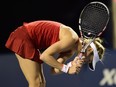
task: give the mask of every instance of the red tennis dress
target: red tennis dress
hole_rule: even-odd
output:
[[[35,61],[39,63],[43,63],[42,62],[39,57],[40,57],[40,50],[44,50],[59,40],[59,36],[60,24],[62,24],[54,21],[42,20],[38,20],[40,21],[29,22],[31,23],[25,23],[21,26],[19,27],[11,33],[5,45],[6,47],[16,53],[24,58],[29,59]]]

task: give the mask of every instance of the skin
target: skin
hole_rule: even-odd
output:
[[[81,41],[78,36],[70,27],[63,25],[61,25],[60,29],[59,38],[60,40],[54,44],[52,45],[43,52],[40,57],[40,61],[41,59],[42,61],[50,66],[51,66],[51,70],[52,74],[58,74],[62,73],[61,70],[63,66],[64,63],[73,55],[74,55],[75,52],[78,52],[79,53],[82,47],[82,45]],[[45,87],[46,83],[43,72],[43,69],[42,64],[40,64],[34,61],[32,61],[28,59],[23,58],[17,54],[16,55],[16,56],[19,62],[19,64],[23,73],[24,73],[24,75],[28,82],[29,86],[30,87]],[[67,73],[69,74],[73,74],[78,73],[81,69],[82,66],[85,61],[85,57],[83,60],[81,60],[78,58],[75,60],[71,61],[72,66],[69,69]],[[59,53],[59,57],[57,58],[58,59],[54,58],[54,54],[56,54]],[[89,55],[88,51],[87,54],[88,55]],[[86,60],[86,62],[88,61],[90,60]]]

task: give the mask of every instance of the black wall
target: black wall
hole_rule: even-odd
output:
[[[0,53],[9,53],[10,51],[4,47],[4,45],[10,33],[16,28],[21,25],[22,25],[23,22],[27,22],[44,19],[47,20],[52,20],[61,22],[69,26],[71,26],[79,35],[78,24],[78,19],[81,11],[86,4],[95,0],[12,0],[5,0],[1,2],[0,3],[0,37]],[[110,21],[107,28],[108,28],[104,33],[102,36],[104,38],[105,36],[105,46],[109,48],[112,48],[112,20],[110,20]],[[95,1],[100,1],[104,3],[109,7],[109,8],[111,12],[111,0],[97,0]]]

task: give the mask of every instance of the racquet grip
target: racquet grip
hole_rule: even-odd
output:
[[[82,52],[77,56],[81,59],[82,59],[83,53]]]
[[[76,57],[75,57],[74,61],[76,61],[78,59],[82,59],[83,57],[82,58],[83,54],[82,52]]]

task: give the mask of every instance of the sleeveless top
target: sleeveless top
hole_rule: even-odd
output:
[[[24,23],[24,25],[27,30],[29,34],[29,35],[33,41],[34,44],[36,48],[42,50],[40,49],[45,49],[49,47],[49,46],[53,44],[59,40],[59,36],[60,24],[62,24],[54,21],[40,20],[41,21],[36,21],[28,23]]]

